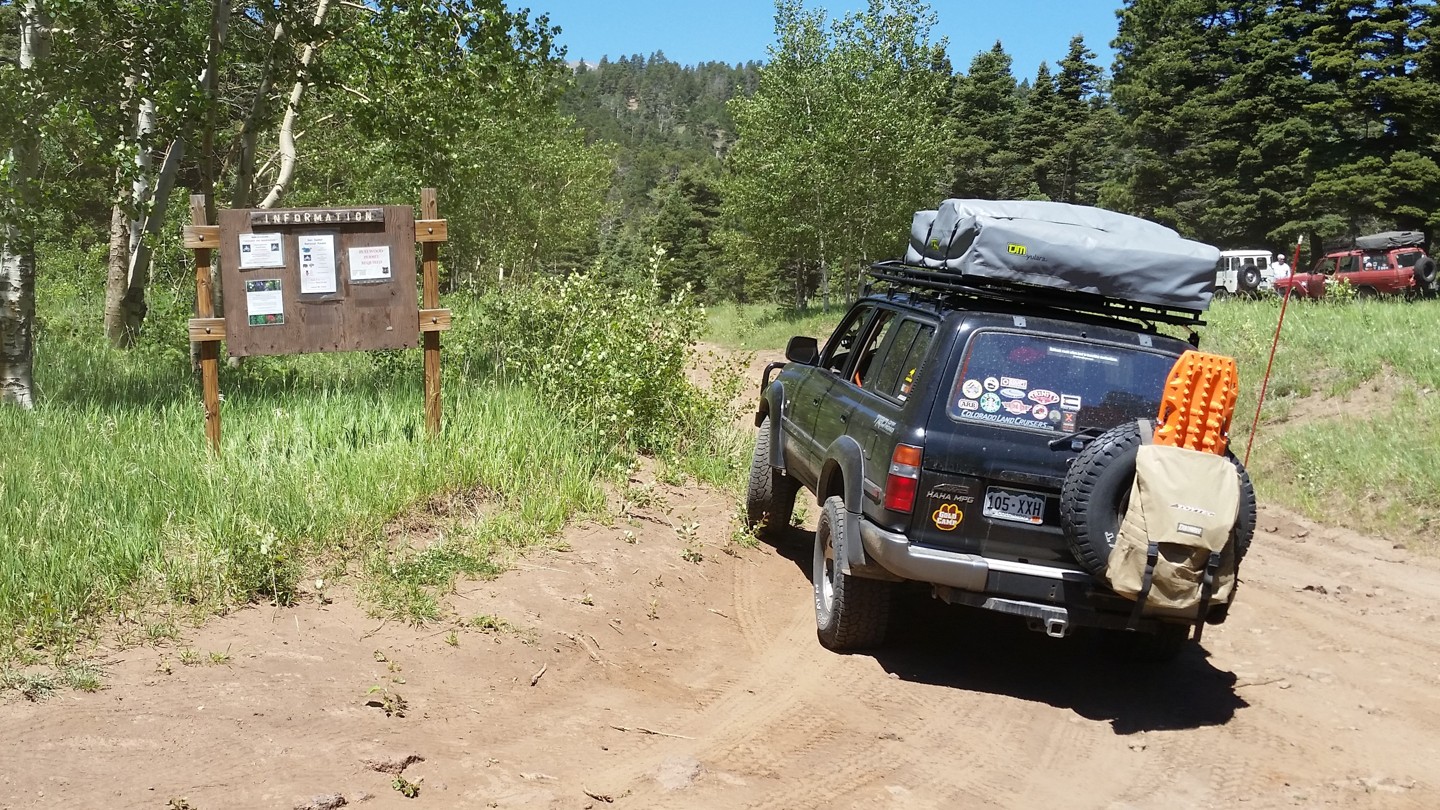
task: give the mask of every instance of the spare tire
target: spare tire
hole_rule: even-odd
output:
[[[1259,269],[1252,265],[1242,267],[1238,276],[1237,285],[1241,293],[1254,293],[1259,287],[1261,280],[1261,274]]]
[[[1108,431],[1091,442],[1073,461],[1062,485],[1060,509],[1065,537],[1075,558],[1087,570],[1103,580],[1110,553],[1113,549],[1134,480],[1137,451],[1142,442],[1138,422],[1130,421]],[[1240,506],[1232,536],[1235,546],[1237,568],[1248,550],[1256,525],[1256,498],[1250,477],[1239,460],[1227,451],[1227,456],[1235,466],[1240,479]]]
[[[1436,290],[1437,270],[1436,260],[1428,256],[1422,256],[1414,266],[1413,271],[1417,287],[1422,291],[1430,292]]]

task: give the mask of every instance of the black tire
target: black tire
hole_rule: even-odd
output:
[[[839,496],[831,496],[824,503],[816,533],[812,572],[812,578],[818,637],[822,645],[828,649],[838,651],[862,649],[882,645],[887,634],[893,597],[892,582],[860,578],[842,573],[836,558],[835,538],[844,536],[848,518],[843,501]]]
[[[792,477],[779,473],[770,463],[771,438],[769,417],[765,417],[757,430],[754,452],[752,456],[746,500],[747,527],[755,531],[758,537],[772,536],[790,523],[799,486],[798,481]]]
[[[1259,287],[1261,280],[1261,274],[1259,269],[1253,266],[1246,266],[1241,268],[1237,278],[1237,286],[1240,293],[1247,295],[1253,294]]]
[[[1363,286],[1356,289],[1355,297],[1359,300],[1369,300],[1378,299],[1379,293],[1375,288],[1367,286]]]
[[[1414,278],[1418,289],[1423,292],[1434,292],[1437,288],[1437,267],[1435,259],[1428,256],[1422,256],[1413,268]]]
[[[1062,486],[1060,508],[1064,534],[1073,554],[1082,567],[1103,579],[1109,556],[1114,544],[1134,479],[1136,454],[1142,441],[1138,422],[1131,421],[1111,429],[1086,446],[1073,462]],[[1233,536],[1237,570],[1251,543],[1256,523],[1256,497],[1248,472],[1234,455],[1227,453],[1240,478],[1240,503]]]

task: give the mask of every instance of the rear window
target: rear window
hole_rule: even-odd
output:
[[[1130,419],[1156,417],[1165,380],[1176,360],[1174,356],[1128,347],[1094,344],[1030,334],[983,331],[971,336],[946,408],[951,419],[962,422],[978,422],[1051,433],[1071,433],[1093,427],[1107,429]]]

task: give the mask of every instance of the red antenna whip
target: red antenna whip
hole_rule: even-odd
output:
[[[1243,464],[1248,468],[1250,455],[1258,425],[1258,422],[1265,398],[1281,331],[1289,301],[1294,288],[1293,277],[1299,266],[1300,251],[1304,241],[1303,234],[1297,240],[1294,252],[1294,259],[1291,272],[1291,283],[1287,284],[1268,361],[1259,396],[1255,415],[1249,435]]]

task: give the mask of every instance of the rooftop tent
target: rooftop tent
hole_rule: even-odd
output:
[[[1390,231],[1360,237],[1355,240],[1355,247],[1361,250],[1385,250],[1394,248],[1424,245],[1424,234],[1417,231]]]
[[[1198,312],[1207,308],[1213,293],[1219,251],[1215,247],[1184,239],[1171,229],[1143,219],[1091,207],[1040,201],[951,200],[944,201],[937,210],[916,212],[904,264],[965,277],[967,281],[1028,285],[1091,294],[1111,299]]]

